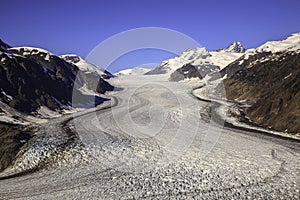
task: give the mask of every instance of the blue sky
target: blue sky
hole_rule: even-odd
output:
[[[40,1],[26,0],[1,1],[0,38],[14,47],[24,45],[41,47],[47,49],[56,54],[73,53],[86,57],[91,50],[102,41],[113,35],[126,30],[141,27],[162,27],[172,29],[186,34],[210,50],[225,47],[235,40],[239,41],[247,48],[255,47],[268,40],[282,39],[294,32],[300,32],[300,0],[253,0],[249,1],[219,0],[194,1],[160,0],[144,1],[126,0],[101,0],[97,1],[63,0]],[[143,52],[132,53],[120,59],[115,65],[120,68],[125,68],[144,63],[158,62],[173,55],[166,53],[149,52]]]

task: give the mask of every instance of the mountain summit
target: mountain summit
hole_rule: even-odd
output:
[[[223,52],[238,53],[244,53],[245,51],[245,49],[241,43],[237,41],[234,41],[234,42],[227,47],[228,48],[216,50],[219,52]]]

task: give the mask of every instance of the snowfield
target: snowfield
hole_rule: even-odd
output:
[[[131,75],[142,75],[146,73],[152,69],[149,68],[138,67],[134,68],[122,70],[115,74],[116,76]]]
[[[167,76],[155,75],[137,76],[122,76],[110,80],[113,84],[124,88],[123,91],[111,92],[111,102],[106,102],[96,108],[77,113],[73,115],[54,119],[37,130],[36,135],[28,144],[13,167],[0,174],[0,199],[139,199],[143,198],[152,199],[186,198],[205,199],[299,199],[299,159],[300,153],[299,143],[291,140],[284,140],[274,137],[257,133],[224,127],[222,120],[212,120],[210,110],[214,103],[199,100],[192,95],[192,87],[186,82],[167,82]],[[31,173],[21,174],[26,171]]]

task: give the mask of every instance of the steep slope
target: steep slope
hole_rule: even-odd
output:
[[[252,121],[258,125],[280,131],[284,131],[292,133],[300,133],[300,66],[300,52],[287,52],[281,53],[277,52],[277,53],[264,57],[265,61],[258,61],[254,63],[249,67],[244,68],[223,81],[225,85],[227,98],[229,99],[247,102],[251,107],[246,110],[246,114]]]
[[[284,40],[268,42],[257,48],[251,50],[239,59],[229,65],[221,71],[221,75],[226,75],[224,82],[226,90],[227,99],[235,100],[248,103],[252,106],[245,110],[246,116],[257,125],[279,131],[285,131],[291,133],[300,133],[300,127],[299,123],[300,119],[300,62],[300,34],[294,34]]]
[[[79,69],[80,70],[78,75],[82,78],[85,84],[84,83],[83,87],[79,89],[85,94],[93,95],[97,95],[97,93],[103,94],[107,91],[111,91],[115,88],[106,81],[103,79],[109,79],[115,76],[112,75],[112,74],[105,70],[97,66],[86,61],[80,57],[76,55],[63,55],[59,57],[71,64],[76,65]]]
[[[108,91],[114,90],[112,86],[102,78],[105,76],[107,78],[112,74],[103,72],[95,66],[86,62],[78,57],[76,58],[80,59],[78,63],[79,67],[71,62],[68,62],[61,58],[45,50],[37,48],[25,47],[19,47],[17,48],[10,48],[9,50],[17,54],[22,55],[37,62],[45,68],[45,70],[49,70],[50,72],[54,72],[54,76],[58,76],[64,80],[67,79],[73,83],[77,76],[76,82],[83,83],[78,85],[79,89],[81,89],[85,93],[94,95],[98,93],[102,94]]]
[[[259,48],[251,49],[247,50],[244,55],[243,55],[238,59],[233,62],[221,71],[221,73],[224,77],[225,73],[228,76],[230,76],[241,69],[248,67],[258,60],[262,59],[273,53],[279,52],[292,51],[297,51],[300,47],[300,33],[295,33],[286,38],[286,39],[278,41],[269,41],[258,47]]]
[[[7,52],[8,50],[7,49],[12,47],[10,46],[9,45],[5,43],[0,39],[0,52]]]
[[[206,64],[198,65],[193,65],[189,63],[184,65],[182,65],[184,66],[178,69],[170,75],[170,81],[180,81],[186,79],[197,78],[202,79],[208,74],[219,71],[220,68],[217,66],[210,63]]]
[[[64,55],[58,56],[68,62],[73,64],[77,66],[80,70],[86,74],[96,73],[100,76],[105,79],[108,79],[113,77],[113,75],[107,71],[101,68],[100,67],[86,61],[82,58],[79,56],[72,54],[66,54],[68,55]]]
[[[51,116],[56,114],[51,111],[60,112],[64,109],[70,109],[76,107],[84,107],[98,104],[106,100],[98,96],[97,94],[112,90],[112,86],[96,73],[83,73],[77,66],[62,59],[43,49],[38,48],[26,47],[11,48],[6,43],[1,44],[0,59],[0,121],[4,121],[12,123],[21,117],[28,115],[35,115],[40,112],[47,113],[46,115]],[[86,93],[82,90],[87,87],[88,92]],[[74,95],[76,98],[74,101]]]
[[[245,52],[245,48],[243,46],[240,42],[235,41],[226,48],[217,50],[217,52],[222,52],[237,53],[243,53]]]

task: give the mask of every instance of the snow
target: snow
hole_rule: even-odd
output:
[[[21,46],[23,47],[17,47],[9,48],[9,50],[14,50],[19,51],[19,52],[23,50],[24,51],[23,54],[24,56],[29,55],[36,55],[40,53],[48,54],[46,55],[48,56],[53,55],[52,53],[44,49],[35,47]],[[45,58],[48,59],[49,59],[49,57]]]
[[[46,118],[54,118],[59,117],[62,115],[58,113],[54,111],[53,111],[48,108],[44,106],[41,106],[37,111],[37,112],[39,116],[39,117]]]
[[[243,60],[248,60],[250,56],[251,56],[257,53],[266,52],[271,52],[273,53],[287,51],[299,51],[300,49],[300,33],[295,33],[297,34],[292,34],[292,35],[283,40],[277,41],[269,41],[263,44],[257,48],[253,48],[249,49],[245,52],[244,59],[240,61],[240,64],[244,63],[243,62]]]
[[[231,63],[237,59],[244,55],[244,53],[236,53],[220,51],[221,52],[210,52],[211,56],[212,54],[211,60],[214,64],[220,67],[221,70]]]
[[[284,76],[284,80],[290,77],[291,75],[292,77],[292,73],[291,73],[285,77]]]
[[[86,73],[95,73],[95,72],[101,76],[106,74],[105,73],[104,70],[98,66],[93,64],[86,61],[82,58],[81,57],[74,54],[68,54],[64,55],[58,56],[68,62],[73,64],[77,66],[80,70]],[[73,60],[77,60],[75,61]],[[77,61],[78,60],[78,63]]]
[[[99,96],[100,95],[96,93],[92,90],[88,89],[87,84],[86,86],[86,82],[82,87],[79,88],[79,90],[82,94],[95,96]]]
[[[6,96],[9,100],[13,100],[13,97],[5,93],[7,92],[3,91],[3,89],[1,89],[1,93]]]
[[[122,70],[115,74],[115,75],[119,76],[128,75],[142,75],[150,71],[152,69],[147,68],[137,67],[135,68]]]
[[[213,64],[211,61],[211,54],[205,49],[207,48],[200,48],[198,47],[194,49],[188,49],[183,52],[182,53],[180,56],[176,57],[163,61],[162,62],[158,67],[159,68],[164,70],[165,72],[166,70],[166,74],[170,74],[172,73],[183,66],[184,65],[189,63],[196,66],[199,65],[205,65]]]
[[[194,49],[188,49],[183,52],[180,56],[166,60],[161,63],[158,68],[165,70],[167,74],[171,74],[172,73],[186,64],[191,64],[195,66],[203,66],[216,65],[220,67],[220,69],[222,69],[232,62],[244,55],[244,53],[238,53],[227,51],[215,51],[209,52],[204,48],[196,48]]]
[[[243,53],[245,50],[243,46],[240,42],[234,41],[233,43],[226,48],[224,49],[218,50],[218,52],[222,52],[237,53]]]
[[[50,56],[51,55],[47,54],[44,59],[47,61],[50,61]]]
[[[256,51],[261,52],[270,51],[274,53],[276,52],[283,51],[294,51],[300,49],[300,33],[295,33],[297,34],[293,34],[285,39],[280,41],[269,41],[257,48]]]

